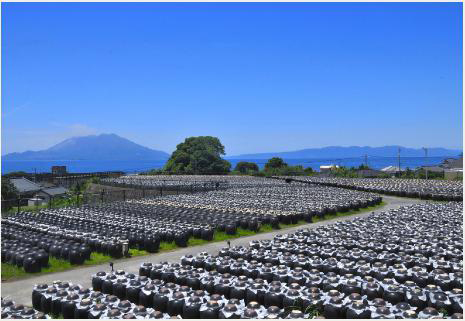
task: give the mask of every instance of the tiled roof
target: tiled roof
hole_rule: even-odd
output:
[[[11,183],[15,186],[19,193],[25,193],[38,191],[42,188],[37,184],[25,178],[12,178],[14,179],[10,179]]]

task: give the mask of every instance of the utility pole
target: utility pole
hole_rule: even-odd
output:
[[[427,164],[427,148],[425,147],[423,147],[423,149],[425,152],[425,171],[426,179],[428,179],[428,175]]]
[[[399,146],[398,149],[398,163],[399,177],[401,176],[401,172],[400,161],[400,152],[401,150]]]

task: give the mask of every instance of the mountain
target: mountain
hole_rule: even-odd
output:
[[[167,160],[170,155],[165,152],[151,149],[137,144],[119,136],[114,134],[102,134],[89,136],[69,138],[64,141],[45,150],[39,151],[28,151],[20,153],[12,153],[2,156],[2,160]]]
[[[345,147],[337,146],[329,146],[329,147],[304,149],[295,151],[269,153],[247,154],[225,157],[229,159],[268,159],[274,157],[279,157],[287,159],[321,158],[353,158],[360,157],[367,155],[370,157],[397,157],[398,147],[402,148],[400,153],[401,157],[425,157],[424,149],[409,148],[400,146],[386,146],[382,147],[356,146]],[[438,156],[455,157],[462,153],[462,150],[456,150],[441,148],[428,148],[428,156],[431,157]]]

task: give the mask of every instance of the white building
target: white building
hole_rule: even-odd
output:
[[[404,171],[404,170],[400,168],[399,170],[399,166],[389,166],[387,167],[386,167],[380,170],[383,172],[390,174],[394,174],[400,171],[400,172]]]
[[[320,172],[327,172],[331,171],[335,169],[337,169],[340,167],[337,165],[332,164],[330,165],[321,165],[320,168]]]

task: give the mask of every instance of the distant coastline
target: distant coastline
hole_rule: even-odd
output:
[[[138,173],[152,169],[162,168],[167,161],[153,160],[123,160],[119,161],[111,160],[39,160],[35,161],[25,160],[2,160],[2,174],[5,174],[16,171],[35,172],[50,172],[51,166],[58,165],[62,165],[67,166],[68,171],[74,173],[105,171],[121,171],[129,173]],[[336,164],[349,167],[353,166],[357,167],[365,161],[362,157],[357,157],[353,158],[321,158],[283,159],[290,165],[301,165],[304,167],[311,167],[315,170],[318,170],[320,165]],[[427,162],[424,157],[401,157],[401,167],[413,169],[420,166],[427,165],[440,165],[445,159],[452,158],[451,156],[441,156],[439,157],[428,157]],[[374,169],[380,169],[392,165],[397,166],[398,162],[397,157],[368,157],[368,165]],[[262,169],[268,159],[238,159],[227,159],[232,165],[232,169],[239,161],[244,161],[255,162]]]

